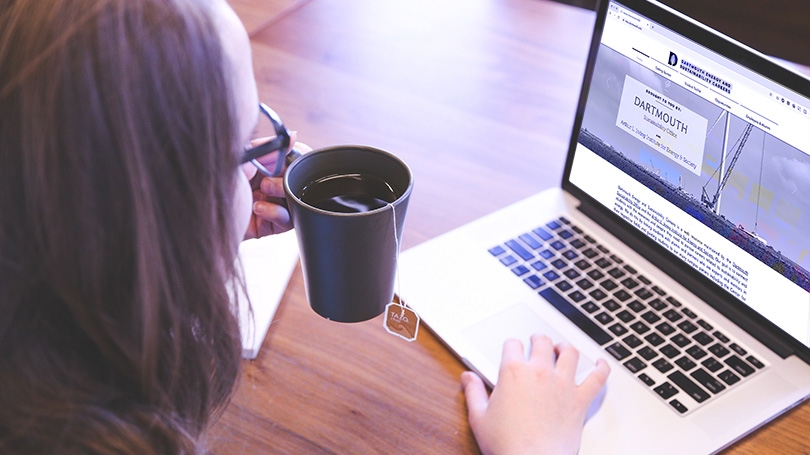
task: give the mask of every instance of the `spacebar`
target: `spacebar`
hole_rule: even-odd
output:
[[[553,288],[546,288],[538,293],[543,297],[572,322],[587,334],[600,345],[603,345],[614,338],[605,331],[570,303]]]

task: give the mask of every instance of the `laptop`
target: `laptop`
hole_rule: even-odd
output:
[[[643,0],[605,0],[598,7],[593,38],[561,184],[401,253],[400,266],[405,301],[419,313],[423,321],[467,366],[481,374],[490,385],[497,383],[502,345],[507,338],[521,338],[527,347],[533,332],[575,345],[581,351],[578,380],[588,373],[598,357],[609,360],[613,373],[590,410],[583,434],[581,454],[676,453],[716,453],[807,398],[810,393],[810,206],[806,196],[810,183],[810,83],[800,75],[659,3]]]

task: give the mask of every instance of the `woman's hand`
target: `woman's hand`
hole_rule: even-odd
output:
[[[286,200],[283,185],[283,176],[275,177],[267,177],[262,174],[250,163],[246,163],[243,168],[250,182],[253,193],[253,209],[246,233],[245,239],[262,237],[268,235],[285,232],[293,228],[292,220],[286,205]],[[304,153],[311,151],[310,147],[302,143],[296,144],[296,132],[291,132],[290,150],[294,145],[297,151]],[[268,169],[274,169],[277,154],[271,154],[265,157],[261,157],[257,160]],[[253,143],[261,143],[261,138]]]
[[[553,346],[549,337],[534,335],[532,339],[532,348],[529,360],[525,357],[523,344],[517,340],[508,340],[504,345],[498,383],[489,397],[481,377],[471,372],[463,373],[461,379],[465,392],[471,428],[483,453],[489,455],[539,454],[576,454],[579,448],[582,430],[588,408],[606,382],[610,369],[604,360],[597,361],[595,368],[579,386],[574,383],[579,353],[573,346],[563,345]]]

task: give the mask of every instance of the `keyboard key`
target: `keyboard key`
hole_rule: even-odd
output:
[[[741,356],[745,356],[747,353],[747,351],[741,347],[736,343],[729,344],[729,348]]]
[[[559,270],[564,268],[567,267],[567,262],[564,260],[559,258],[552,261],[551,260],[551,265],[558,269]]]
[[[526,266],[522,265],[519,265],[510,270],[517,276],[521,276],[524,275],[530,271]]]
[[[605,350],[618,360],[622,360],[631,355],[631,352],[619,342],[617,342],[605,348]]]
[[[662,297],[666,295],[666,292],[656,285],[651,287],[652,291]]]
[[[558,235],[564,239],[568,239],[572,237],[573,237],[574,234],[570,231],[566,230],[562,230],[558,232]]]
[[[625,272],[621,269],[617,267],[607,272],[610,275],[615,279],[619,279],[625,275]]]
[[[674,368],[672,364],[668,362],[665,358],[662,357],[655,361],[652,365],[662,373],[667,373],[665,372],[669,371]]]
[[[597,288],[592,291],[588,294],[595,300],[601,300],[607,297],[607,294],[599,288]]]
[[[677,307],[681,307],[682,305],[678,300],[671,296],[670,296],[666,298],[667,302],[671,304],[672,306]]]
[[[745,359],[751,364],[758,369],[762,369],[766,366],[760,361],[756,358],[752,356],[749,356]]]
[[[710,392],[714,394],[720,393],[721,391],[725,390],[725,386],[711,375],[702,369],[698,369],[689,374],[699,383]]]
[[[687,308],[682,308],[681,312],[691,319],[693,319],[697,318],[697,316],[694,312]]]
[[[629,289],[633,289],[639,285],[639,282],[630,277],[627,278],[621,281],[621,284],[625,287]]]
[[[688,410],[681,402],[676,399],[675,399],[669,402],[669,404],[680,413],[683,414],[687,412]]]
[[[583,301],[586,297],[583,293],[577,290],[576,290],[568,295],[569,299],[575,302],[576,303]]]
[[[680,328],[680,329],[689,334],[697,330],[697,326],[696,326],[689,321],[687,320],[686,320],[676,325]]]
[[[653,294],[646,288],[641,288],[637,290],[634,293],[637,297],[643,300],[646,300],[650,298]]]
[[[606,312],[602,312],[593,317],[599,322],[604,325],[609,323],[613,321],[614,319],[611,315]]]
[[[595,264],[596,265],[603,269],[613,264],[607,259],[603,257],[601,258],[600,258],[594,262]]]
[[[673,396],[679,392],[673,385],[668,382],[666,382],[653,389],[659,396],[665,400]]]
[[[722,368],[722,364],[718,361],[715,359],[711,357],[709,357],[701,363],[706,369],[712,372],[716,372]]]
[[[639,281],[646,285],[648,285],[652,284],[652,283],[649,279],[642,275],[638,275],[637,278]]]
[[[564,252],[563,251],[562,256],[570,260],[573,260],[578,257],[578,254],[573,250],[568,250]]]
[[[647,307],[637,300],[634,300],[627,304],[627,305],[630,309],[637,313],[641,312],[642,311]]]
[[[707,355],[707,352],[703,350],[703,349],[696,345],[694,345],[689,348],[686,351],[690,356],[696,360],[699,360]]]
[[[572,223],[566,218],[563,216],[561,216],[558,218],[559,222],[560,222],[566,225],[571,225],[571,227],[574,228],[575,226],[570,224]]]
[[[622,264],[624,261],[619,257],[614,254],[610,256],[610,257],[612,261],[618,264]]]
[[[552,239],[553,238],[552,234],[551,234],[543,228],[541,227],[537,227],[539,228],[533,230],[532,232],[542,239],[546,241],[548,241]]]
[[[609,299],[602,303],[602,306],[612,312],[614,312],[621,307],[615,300],[611,299]]]
[[[581,305],[580,307],[588,313],[592,313],[598,310],[599,306],[590,301]]]
[[[571,246],[575,247],[576,249],[580,249],[586,245],[582,240],[578,239],[574,239],[569,242]]]
[[[530,264],[535,270],[540,271],[545,269],[548,267],[546,263],[542,260],[538,260],[536,261],[535,261]]]
[[[616,283],[609,279],[606,279],[600,283],[601,287],[607,290],[607,291],[611,291],[619,286]]]
[[[507,251],[501,246],[497,246],[488,250],[491,255],[495,256],[499,256]]]
[[[647,303],[651,306],[651,307],[658,311],[662,310],[668,306],[665,302],[659,299],[654,299]]]
[[[562,242],[558,240],[556,240],[552,242],[551,241],[550,245],[553,249],[559,251],[565,248],[565,244]]]
[[[704,332],[700,332],[692,336],[694,340],[703,346],[707,345],[713,341],[713,339],[711,336]]]
[[[709,347],[709,351],[719,358],[725,357],[726,355],[730,353],[731,352],[719,343],[715,343],[715,344]]]
[[[588,277],[589,277],[593,280],[596,281],[604,277],[603,273],[597,269],[593,269],[587,273]]]
[[[692,360],[687,357],[684,356],[675,361],[675,364],[679,366],[682,370],[687,371],[691,370],[697,366]]]
[[[537,289],[545,283],[541,278],[535,275],[531,275],[527,277],[522,280],[533,289]]]
[[[584,259],[580,259],[580,260],[575,262],[575,266],[581,270],[585,270],[593,266],[588,261]]]
[[[690,379],[681,372],[679,371],[674,371],[666,377],[697,402],[700,403],[710,398],[710,395],[697,384]]]
[[[550,259],[555,256],[555,253],[553,251],[546,249],[538,253],[539,255],[545,259]]]
[[[683,334],[678,333],[671,338],[670,341],[676,345],[682,348],[686,346],[691,343],[691,340],[683,335]]]
[[[631,334],[621,340],[632,349],[634,349],[643,343],[640,339],[633,334]]]
[[[626,310],[622,310],[616,315],[619,319],[626,323],[627,323],[635,319],[635,316],[631,313]]]
[[[723,343],[727,343],[730,341],[723,333],[719,331],[715,331],[713,334],[715,337],[716,338]]]
[[[678,312],[672,309],[670,309],[663,313],[663,316],[669,320],[669,321],[674,323],[681,319],[682,319],[682,315]]]
[[[621,336],[627,333],[628,331],[626,328],[619,323],[616,323],[609,327],[609,331],[613,333],[613,334],[617,336]]]
[[[556,285],[561,291],[566,292],[572,289],[573,285],[566,281],[559,281]]]
[[[534,254],[526,249],[519,243],[515,240],[510,240],[506,242],[506,246],[510,248],[511,250],[525,261],[527,261],[534,258]]]
[[[660,348],[661,353],[666,356],[666,357],[671,359],[674,358],[679,355],[681,351],[677,349],[677,348],[670,344],[668,344]]]
[[[573,280],[579,277],[580,276],[579,272],[575,269],[572,268],[565,271],[563,274],[570,279]]]
[[[623,302],[627,301],[631,296],[631,295],[624,290],[620,289],[614,293],[614,297],[619,300]]]
[[[526,233],[519,236],[519,239],[525,243],[531,248],[536,250],[542,247],[542,242],[538,241],[533,235]]]
[[[610,251],[604,246],[600,244],[599,244],[596,246],[599,251],[606,255],[610,253]]]
[[[731,371],[729,370],[725,370],[717,375],[719,378],[728,385],[730,386],[740,381],[740,378]]]
[[[655,323],[661,319],[656,313],[650,310],[641,315],[642,320],[643,319],[647,322],[651,324]],[[665,334],[663,335],[667,335],[669,334]]]
[[[559,278],[561,276],[552,270],[550,270],[544,273],[543,272],[543,276],[546,280],[550,281],[553,281]]]
[[[597,251],[590,248],[588,248],[584,250],[583,249],[582,254],[585,256],[590,259],[592,259],[600,254]]]
[[[598,345],[603,345],[613,339],[613,336],[606,332],[588,317],[570,303],[553,288],[547,288],[538,293],[543,297],[553,306],[593,339]]]
[[[637,321],[630,325],[631,329],[638,334],[643,334],[649,331],[651,329],[647,325],[640,321]],[[619,315],[623,313],[620,313],[616,316],[621,317]]]
[[[592,236],[586,235],[582,237],[591,244],[596,243],[596,240],[591,237]]]
[[[546,226],[552,230],[556,230],[562,227],[562,225],[558,222],[554,220],[551,221],[547,223],[546,222]]]
[[[624,363],[624,366],[629,370],[634,373],[636,373],[642,370],[647,367],[647,364],[637,357],[634,357]]]
[[[589,289],[594,286],[593,282],[585,278],[579,280],[575,283],[582,289],[585,290]]]
[[[510,266],[518,262],[518,259],[512,256],[512,255],[508,255],[501,258],[500,257],[500,261],[503,265],[507,266]]]
[[[645,373],[641,373],[638,377],[643,383],[650,387],[654,385],[655,383],[656,382]]]
[[[663,338],[658,334],[654,332],[653,332],[643,338],[646,340],[646,341],[654,346],[657,346],[663,343],[664,343],[665,339]]]
[[[713,330],[713,326],[712,326],[704,320],[702,319],[701,319],[697,321],[697,324],[705,330],[709,332],[710,332]]]
[[[723,361],[737,373],[744,377],[748,376],[756,371],[744,361],[735,355],[732,355]]]
[[[657,330],[665,336],[668,336],[674,332],[675,332],[675,328],[666,322],[662,322],[656,326],[656,330]]]
[[[637,354],[646,360],[651,360],[658,356],[658,352],[648,346],[645,346],[638,350]]]

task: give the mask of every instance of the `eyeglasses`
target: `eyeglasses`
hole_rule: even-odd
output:
[[[277,177],[281,175],[285,164],[288,164],[300,154],[298,151],[290,150],[290,144],[291,140],[290,135],[277,114],[264,103],[259,103],[260,112],[264,118],[269,120],[275,133],[275,137],[268,141],[260,145],[246,149],[239,163],[243,164],[249,162],[253,164],[263,175],[270,177]],[[279,153],[272,171],[268,169],[257,159],[272,153]]]

